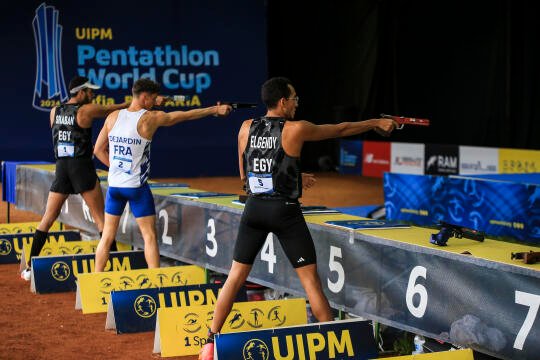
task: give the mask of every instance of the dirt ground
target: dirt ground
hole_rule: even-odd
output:
[[[91,314],[83,315],[81,311],[75,309],[75,293],[66,293],[37,295],[30,292],[28,283],[18,277],[18,265],[0,265],[0,292],[3,304],[0,317],[1,344],[0,349],[0,359],[75,359],[79,360],[92,359],[128,359],[132,360],[161,358],[152,354],[154,333],[124,334],[118,335],[114,332],[105,330],[105,322],[106,314]],[[382,179],[353,176],[344,176],[333,173],[329,174],[317,174],[317,185],[305,193],[301,203],[308,205],[325,205],[331,207],[353,206],[379,204],[383,203]],[[227,177],[216,178],[162,179],[163,181],[188,183],[192,188],[233,193],[241,193],[241,183],[237,178]],[[11,205],[10,222],[39,221],[40,216],[36,214],[17,210]],[[0,223],[7,223],[6,203],[0,202]],[[196,355],[173,358],[186,360],[197,359]]]

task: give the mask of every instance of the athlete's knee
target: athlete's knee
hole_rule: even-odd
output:
[[[145,245],[148,244],[157,244],[157,236],[155,231],[149,230],[147,231],[142,232],[143,239],[145,243]]]

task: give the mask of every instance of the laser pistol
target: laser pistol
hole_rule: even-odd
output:
[[[484,233],[480,231],[468,228],[461,226],[448,223],[441,221],[439,225],[440,229],[439,233],[431,235],[430,243],[440,246],[446,246],[448,241],[450,237],[465,238],[481,242],[485,241],[484,240]]]

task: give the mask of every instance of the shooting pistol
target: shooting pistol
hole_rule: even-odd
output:
[[[450,237],[465,238],[481,242],[485,241],[484,240],[484,233],[480,231],[468,228],[461,226],[448,223],[441,221],[439,225],[440,229],[439,233],[431,235],[430,243],[440,246],[446,246],[448,241]]]
[[[399,116],[397,116],[384,114],[380,114],[381,118],[386,118],[394,120],[398,125],[397,129],[399,130],[403,129],[404,125],[408,125],[429,126],[430,124],[430,120],[428,119]]]
[[[511,253],[511,259],[522,260],[526,264],[533,264],[540,261],[540,252],[536,252],[531,251],[527,252],[521,252]]]
[[[235,102],[223,101],[221,101],[220,104],[223,105],[230,105],[233,109],[248,108],[256,108],[258,104],[254,103]]]

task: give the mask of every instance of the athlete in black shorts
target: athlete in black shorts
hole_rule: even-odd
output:
[[[68,102],[52,109],[50,113],[50,120],[56,164],[55,178],[49,192],[45,213],[35,233],[31,249],[30,259],[25,270],[21,273],[21,277],[26,280],[30,280],[31,276],[30,268],[32,256],[38,256],[46,241],[49,229],[57,218],[65,201],[70,194],[80,194],[89,207],[92,216],[100,233],[103,229],[104,219],[104,203],[101,189],[92,158],[93,154],[92,138],[92,124],[95,119],[105,117],[112,111],[128,107],[129,103],[114,105],[100,105],[91,103],[94,96],[93,90],[99,88],[84,77],[76,76],[70,81],[69,88],[71,97]]]
[[[279,77],[268,80],[262,87],[262,99],[267,107],[267,114],[263,117],[244,121],[238,135],[238,147],[240,174],[249,196],[242,217],[235,246],[233,263],[227,279],[218,297],[207,344],[203,347],[199,358],[204,360],[213,359],[213,336],[220,331],[231,309],[237,292],[247,279],[256,256],[262,247],[269,232],[274,233],[278,238],[289,260],[295,269],[309,300],[314,316],[320,321],[331,321],[332,316],[328,301],[322,290],[321,283],[317,273],[316,253],[312,239],[301,211],[298,199],[302,194],[302,178],[300,170],[300,152],[305,141],[315,141],[359,134],[373,129],[384,135],[388,135],[395,127],[395,121],[388,119],[374,119],[358,122],[348,122],[332,125],[315,125],[306,121],[292,121],[297,107],[299,99],[289,79]]]

